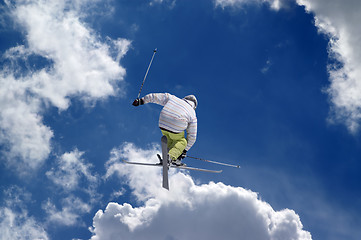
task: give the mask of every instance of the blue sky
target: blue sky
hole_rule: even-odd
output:
[[[361,32],[359,28],[361,4],[357,1],[294,0],[213,0],[192,1],[162,0],[116,1],[108,0],[44,1],[2,1],[0,7],[0,84],[0,239],[221,239],[359,239],[361,219],[360,164],[361,146],[359,125],[361,116],[361,49],[359,43]],[[157,126],[161,106],[150,104],[136,108],[130,105],[137,95],[154,48],[159,48],[141,93],[168,92],[180,97],[191,94],[197,95],[198,139],[188,155],[240,165],[241,169],[222,167],[190,159],[184,161],[191,166],[223,170],[223,174],[213,174],[170,170],[170,192],[161,188],[161,171],[157,169],[124,165],[121,160],[156,162],[161,134]],[[159,229],[161,221],[168,227]]]

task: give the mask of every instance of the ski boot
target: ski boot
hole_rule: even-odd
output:
[[[181,160],[183,159],[177,158],[179,159],[172,160],[171,163],[173,165],[178,166],[176,167],[182,166],[186,166],[186,164],[184,164]]]

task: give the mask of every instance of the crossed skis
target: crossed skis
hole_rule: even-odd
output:
[[[184,166],[179,166],[172,164],[168,161],[163,161],[163,159],[168,159],[167,139],[166,136],[162,136],[161,141],[162,153],[162,157],[158,156],[158,157],[160,161],[161,162],[152,164],[152,163],[131,162],[123,160],[124,163],[136,165],[149,166],[153,166],[162,167],[163,169],[163,181],[162,185],[165,189],[169,190],[168,171],[170,167],[172,168],[176,168],[190,170],[206,172],[215,173],[220,173],[223,171],[221,170],[212,170],[199,168]],[[219,162],[202,159],[201,158],[189,157],[196,159],[217,164],[227,166],[239,168],[241,167],[238,165],[233,165]]]

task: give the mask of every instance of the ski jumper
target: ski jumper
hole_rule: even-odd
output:
[[[176,159],[182,154],[183,150],[188,151],[194,144],[196,140],[197,134],[197,119],[195,111],[193,102],[185,99],[181,99],[175,96],[168,93],[152,93],[143,97],[144,103],[155,103],[164,106],[160,114],[159,121],[159,127],[162,132],[162,134],[166,136],[168,141],[169,155],[172,160]],[[187,134],[185,139],[184,130]]]

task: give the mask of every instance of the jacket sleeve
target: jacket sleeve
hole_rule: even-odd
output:
[[[171,95],[168,93],[151,93],[143,97],[144,103],[153,103],[158,104],[163,106],[168,102]]]
[[[187,145],[185,149],[187,151],[193,146],[196,141],[197,135],[197,119],[194,120],[188,124],[187,133]]]

